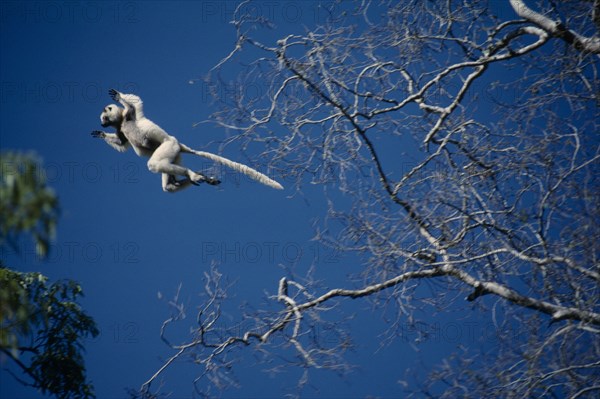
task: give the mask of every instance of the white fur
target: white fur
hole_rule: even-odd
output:
[[[277,189],[283,188],[280,184],[261,173],[247,166],[210,153],[194,150],[178,142],[176,138],[168,134],[156,124],[144,116],[142,100],[138,96],[131,94],[124,94],[112,89],[108,92],[113,99],[120,102],[125,108],[112,104],[105,107],[100,116],[102,127],[113,126],[116,130],[115,134],[98,131],[92,132],[92,136],[102,138],[110,145],[119,151],[125,151],[130,144],[138,156],[145,156],[150,158],[147,165],[150,171],[162,174],[162,187],[164,191],[171,192],[178,191],[190,185],[205,182],[213,185],[220,184],[218,180],[204,176],[180,165],[180,153],[190,153],[210,159],[247,175],[253,179],[261,183]],[[176,180],[175,176],[183,176],[184,180]]]

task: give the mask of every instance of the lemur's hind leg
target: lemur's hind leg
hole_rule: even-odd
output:
[[[170,137],[161,144],[154,152],[150,158],[147,165],[149,170],[154,173],[162,173],[162,187],[164,191],[172,191],[179,186],[199,183],[208,180],[204,175],[197,173],[178,164],[179,160],[180,148],[179,144],[175,138]],[[177,184],[176,180],[170,178],[169,176],[182,176],[186,178]]]
[[[211,185],[216,185],[220,184],[220,181],[214,178],[209,177],[201,173],[195,173],[201,177],[201,179],[196,181],[193,180],[188,177],[183,179],[177,179],[176,175],[166,173],[162,173],[162,187],[164,191],[172,193],[182,190],[192,185],[198,186],[200,183],[205,182]],[[173,161],[172,165],[180,166],[180,162],[181,158],[178,154]]]

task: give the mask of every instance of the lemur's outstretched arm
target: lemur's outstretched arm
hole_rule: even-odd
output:
[[[124,152],[129,148],[130,144],[123,134],[119,131],[116,133],[109,133],[102,131],[96,130],[92,131],[91,135],[96,138],[101,138],[108,144],[115,149],[120,152]]]
[[[127,94],[121,93],[114,89],[110,89],[109,94],[113,100],[120,102],[124,106],[125,110],[125,119],[127,120],[140,119],[144,117],[143,110],[143,102],[139,96],[132,94]]]

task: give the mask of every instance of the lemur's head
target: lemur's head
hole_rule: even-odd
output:
[[[101,123],[102,127],[106,127],[111,126],[116,127],[120,127],[123,120],[123,109],[114,104],[111,104],[106,106],[100,116]]]

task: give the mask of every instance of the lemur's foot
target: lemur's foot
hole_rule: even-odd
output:
[[[220,184],[222,182],[216,178],[208,177],[207,176],[206,181],[207,184],[215,186]]]
[[[190,181],[191,184],[198,185],[201,183],[205,182],[210,185],[216,185],[220,184],[220,180],[216,179],[217,178],[208,177],[200,173],[191,172],[189,177]]]
[[[178,188],[184,184],[188,181],[192,182],[188,179],[181,180],[177,180],[177,178],[173,175],[169,175],[168,184],[169,186],[173,187]],[[195,183],[194,183],[194,184],[198,185]]]

